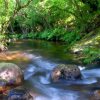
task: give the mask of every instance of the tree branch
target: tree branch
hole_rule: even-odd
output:
[[[4,33],[3,31],[7,29],[8,25],[9,25],[11,20],[13,20],[14,17],[16,16],[16,14],[22,9],[26,7],[34,0],[28,0],[26,4],[23,5],[22,6],[20,0],[16,0],[16,7],[15,7],[14,13],[12,14],[12,16],[10,16],[9,20],[3,23],[2,25],[2,27],[0,31],[1,33]],[[5,0],[6,1],[6,0]],[[5,3],[6,3],[6,2]]]
[[[29,1],[25,4],[20,7],[23,8],[24,8],[28,6],[33,0],[27,0]]]
[[[21,4],[20,0],[16,0],[16,7],[14,11],[14,13],[12,17],[16,17],[14,16],[22,9],[28,6],[33,0],[28,0],[26,4],[22,5]]]

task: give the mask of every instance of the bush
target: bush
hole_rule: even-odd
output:
[[[94,59],[100,59],[100,49],[89,47],[91,48],[85,48],[83,52],[85,56],[85,58],[83,60],[84,63],[90,63],[94,61],[96,60]]]

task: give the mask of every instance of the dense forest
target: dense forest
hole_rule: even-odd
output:
[[[0,47],[0,51],[3,51],[9,43],[8,42],[13,39],[38,39],[52,41],[63,42],[67,45],[66,48],[66,52],[68,51],[67,50],[72,52],[78,54],[78,59],[80,59],[85,63],[90,63],[92,62],[100,59],[100,0],[0,0]]]

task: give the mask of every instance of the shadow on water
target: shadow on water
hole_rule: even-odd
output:
[[[73,55],[66,52],[66,46],[63,44],[56,43],[43,41],[31,40],[20,40],[22,41],[17,41],[9,46],[10,51],[19,51],[26,52],[29,58],[31,58],[31,62],[26,65],[27,66],[24,70],[25,86],[28,88],[32,89],[32,90],[40,95],[35,98],[34,100],[91,100],[89,99],[91,95],[90,94],[92,89],[96,87],[93,86],[98,86],[98,82],[100,77],[100,69],[86,69],[80,66],[79,67],[82,71],[83,78],[82,80],[72,81],[65,81],[61,83],[52,83],[50,80],[50,73],[54,67],[58,64],[62,63],[71,64],[78,64],[78,63],[73,61],[74,56]],[[16,62],[16,63],[20,64],[17,62]],[[24,64],[24,62],[21,63]]]
[[[65,63],[69,62],[67,63],[73,63],[70,61],[74,61],[71,59],[75,57],[74,56],[73,54],[69,54],[66,50],[66,48],[67,48],[65,44],[62,43],[60,44],[56,42],[55,44],[55,42],[51,42],[38,40],[39,41],[35,40],[22,40],[24,41],[20,40],[22,41],[17,41],[14,43],[13,43],[9,46],[10,50],[13,50],[11,51],[15,50],[18,51],[16,50],[23,51],[34,54],[44,56],[46,58],[50,58],[51,61],[53,58],[53,62],[54,60],[58,60],[59,62],[61,61]]]

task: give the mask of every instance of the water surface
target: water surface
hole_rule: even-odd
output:
[[[40,95],[36,97],[35,100],[90,100],[91,95],[95,89],[95,88],[99,88],[100,73],[99,74],[100,70],[99,67],[94,69],[94,68],[87,69],[81,65],[78,64],[78,62],[74,61],[74,55],[71,54],[66,51],[66,45],[61,43],[60,44],[58,43],[42,41],[32,40],[20,40],[22,41],[17,41],[9,46],[9,50],[12,51],[21,51],[26,53],[31,60],[32,61],[28,63],[22,62],[20,63],[17,61],[14,62],[21,66],[21,64],[24,65],[26,64],[26,66],[24,69],[25,86],[35,92],[39,94]],[[66,81],[62,83],[52,83],[50,80],[50,74],[54,67],[60,63],[71,64],[77,64],[81,70],[83,77],[83,79],[82,80],[72,81]]]

